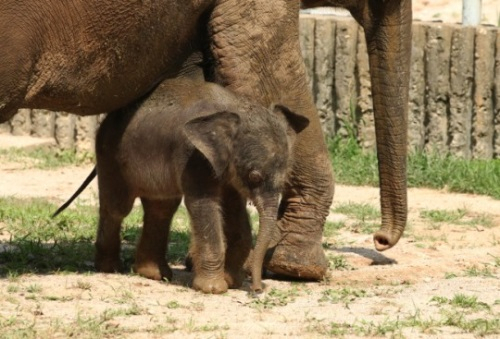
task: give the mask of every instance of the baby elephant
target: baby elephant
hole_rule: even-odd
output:
[[[262,290],[261,273],[264,256],[277,223],[278,207],[288,169],[292,144],[295,135],[308,125],[308,120],[278,104],[269,110],[249,102],[218,85],[184,79],[165,80],[148,98],[134,108],[110,113],[102,123],[96,138],[97,169],[100,206],[100,215],[96,246],[96,269],[103,272],[119,271],[120,231],[122,221],[131,210],[136,197],[140,197],[144,211],[144,224],[135,259],[134,270],[139,274],[152,279],[171,278],[172,273],[165,259],[171,220],[183,197],[191,219],[192,231],[191,252],[194,268],[193,287],[206,293],[220,293],[241,286],[244,277],[242,267],[252,247],[251,229],[246,210],[246,200],[250,199],[259,212],[259,230],[252,262],[252,290]]]

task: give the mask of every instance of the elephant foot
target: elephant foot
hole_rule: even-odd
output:
[[[120,272],[121,270],[121,263],[119,258],[110,258],[109,256],[105,256],[99,255],[97,253],[95,260],[95,265],[96,271],[104,273],[111,273]]]
[[[244,270],[240,269],[236,269],[232,270],[226,269],[224,276],[224,278],[229,288],[234,289],[240,288],[241,287],[246,276],[246,274]]]
[[[228,284],[223,277],[219,278],[209,278],[198,275],[195,275],[192,286],[194,289],[208,294],[221,294],[227,292],[228,288]]]
[[[134,264],[133,269],[135,273],[146,278],[154,280],[162,280],[166,279],[171,282],[173,275],[172,271],[167,263],[159,264],[149,261],[147,262],[142,262]]]
[[[328,267],[328,263],[323,250],[321,242],[313,242],[293,233],[288,233],[275,247],[268,249],[265,262],[265,268],[277,274],[308,280],[321,280],[325,277]]]
[[[193,271],[194,264],[193,263],[193,259],[191,253],[189,252],[186,256],[184,261],[185,269],[186,271],[191,272]]]

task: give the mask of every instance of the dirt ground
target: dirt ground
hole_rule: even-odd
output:
[[[325,238],[327,257],[344,258],[346,262],[331,271],[326,281],[303,283],[268,278],[264,280],[266,291],[258,300],[247,295],[248,281],[242,290],[232,290],[221,296],[203,295],[186,287],[191,275],[180,266],[174,268],[174,281],[170,283],[153,282],[133,275],[115,274],[79,274],[29,275],[21,276],[13,289],[10,279],[0,279],[0,328],[19,322],[38,337],[59,333],[57,337],[102,337],[152,338],[169,337],[202,338],[270,338],[293,337],[314,338],[326,336],[337,337],[343,334],[347,337],[372,336],[381,337],[400,336],[410,338],[472,338],[483,333],[465,328],[476,320],[499,326],[500,306],[500,201],[486,197],[425,189],[409,189],[409,221],[407,231],[397,246],[383,253],[374,251],[370,235],[353,231],[355,227],[348,227],[334,238]],[[21,164],[1,162],[0,167],[0,195],[12,197],[41,197],[60,202],[66,199],[89,173],[91,166],[71,167],[48,171],[29,168]],[[460,1],[414,1],[415,17],[423,19],[460,20]],[[378,189],[370,187],[353,187],[337,185],[332,209],[348,202],[378,206]],[[437,223],[423,217],[423,213],[431,210],[466,211],[466,216],[470,221],[479,216],[492,221],[488,227],[473,223]],[[453,306],[451,301],[458,295],[470,296],[488,307],[471,311]],[[493,24],[498,21],[499,0],[483,0],[483,12]],[[83,193],[81,202],[96,204],[96,182]],[[344,221],[350,226],[359,221],[345,215],[331,212],[329,222]],[[38,291],[36,298],[30,292],[35,285]],[[498,331],[488,337],[500,338]]]
[[[15,290],[10,279],[0,279],[0,323],[13,319],[26,321],[26,326],[42,334],[68,333],[68,328],[76,328],[75,337],[102,337],[154,338],[183,336],[190,338],[235,338],[240,337],[259,338],[337,336],[345,332],[347,337],[396,335],[409,338],[430,337],[469,338],[479,334],[453,326],[444,326],[443,317],[454,308],[437,304],[435,300],[451,300],[458,295],[464,295],[488,305],[488,309],[465,315],[471,319],[481,319],[497,324],[500,314],[500,201],[482,196],[450,193],[426,189],[409,189],[409,220],[407,232],[396,247],[383,253],[374,252],[371,235],[356,231],[355,224],[360,222],[346,215],[331,212],[329,222],[344,221],[348,227],[338,236],[324,239],[327,256],[344,260],[337,269],[332,269],[325,281],[304,283],[268,278],[264,280],[266,291],[258,300],[248,296],[248,281],[242,290],[232,290],[221,296],[204,295],[187,288],[191,275],[180,266],[174,268],[174,282],[160,283],[131,275],[115,274],[83,274],[23,275],[17,281]],[[19,163],[3,161],[0,165],[0,195],[14,197],[42,197],[59,202],[69,197],[90,171],[92,166],[70,167],[53,170],[38,170]],[[352,187],[337,184],[333,208],[346,203],[366,204],[378,207],[378,189],[371,187]],[[436,223],[424,218],[421,213],[431,210],[466,211],[466,221],[481,217],[490,219],[489,227],[473,223]],[[81,202],[96,204],[96,182],[83,193]],[[426,325],[403,326],[412,319]],[[39,293],[29,293],[35,285]],[[398,328],[391,332],[391,326]]]

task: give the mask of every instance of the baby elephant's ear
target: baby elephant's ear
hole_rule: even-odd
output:
[[[188,139],[205,157],[209,161],[213,168],[216,176],[219,177],[223,174],[227,167],[233,150],[233,140],[237,133],[240,123],[240,117],[235,113],[223,111],[206,116],[198,117],[187,122],[184,127],[184,132]]]
[[[309,125],[309,119],[303,116],[293,112],[286,107],[280,104],[276,104],[271,108],[275,114],[282,114],[285,118],[287,120],[288,124],[295,133],[299,133]]]

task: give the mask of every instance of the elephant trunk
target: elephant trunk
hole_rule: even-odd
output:
[[[371,6],[369,11],[365,9],[355,17],[364,27],[368,49],[374,110],[380,185],[382,224],[381,228],[374,236],[374,244],[377,250],[382,251],[390,248],[396,244],[402,235],[406,225],[407,217],[407,188],[406,184],[407,130],[409,87],[409,77],[411,57],[411,31],[412,19],[411,0],[389,0],[387,1],[366,1],[367,6]]]
[[[256,201],[256,206],[259,213],[259,230],[253,253],[253,259],[251,273],[252,271],[252,290],[255,292],[262,292],[262,284],[261,280],[263,263],[266,252],[270,244],[273,234],[277,227],[277,221],[279,197],[278,195],[273,195],[272,197],[268,197],[257,202]]]

